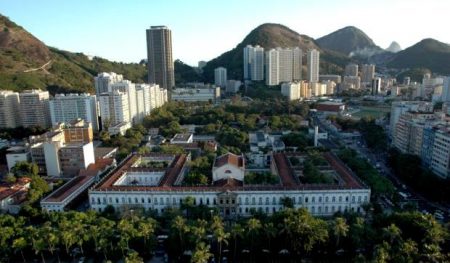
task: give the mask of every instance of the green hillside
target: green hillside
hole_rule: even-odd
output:
[[[391,68],[405,69],[407,68],[411,69],[418,68],[425,68],[430,70],[434,73],[445,74],[450,74],[450,46],[446,44],[433,39],[424,39],[418,43],[406,49],[395,54],[393,58],[387,65]]]

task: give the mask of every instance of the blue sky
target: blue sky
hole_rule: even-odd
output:
[[[281,23],[302,34],[317,38],[343,27],[350,25],[358,27],[371,37],[377,45],[386,48],[394,39],[404,48],[410,46],[424,38],[431,37],[450,44],[450,33],[448,15],[450,8],[450,0],[430,0],[426,1],[412,0],[358,0],[331,1],[323,0],[230,0],[224,1],[214,0],[146,0],[129,0],[125,1],[113,0],[0,0],[0,13],[7,16],[49,45],[65,50],[99,56],[116,61],[137,62],[146,56],[145,30],[152,25],[167,25],[172,31],[174,57],[194,66],[200,60],[209,60],[236,46],[252,29],[264,22]]]

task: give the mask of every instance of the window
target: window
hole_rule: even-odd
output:
[[[120,203],[119,202],[119,198],[115,198],[116,204]]]
[[[232,173],[231,170],[225,170],[225,172],[223,173],[227,174],[231,174]]]
[[[138,204],[138,199],[139,198],[135,197],[135,203]]]
[[[148,201],[148,203],[151,203],[151,198],[149,196]]]
[[[325,206],[325,213],[328,213],[328,206]]]
[[[106,204],[106,197],[103,197],[103,204]]]
[[[360,197],[362,196],[358,196],[358,203],[361,203],[362,198]]]
[[[355,203],[355,196],[352,196],[352,203]]]
[[[321,213],[322,211],[321,212],[322,208],[320,205],[318,208],[318,213]]]
[[[241,197],[238,198],[238,203],[241,204],[242,204]]]
[[[312,197],[312,200],[311,200],[313,204],[315,201],[315,197]]]
[[[263,204],[262,203],[262,197],[259,197],[259,205]]]
[[[266,197],[266,205],[268,205],[270,201],[269,202],[269,197]]]
[[[322,197],[319,197],[319,203],[323,202],[322,201]]]
[[[298,197],[298,203],[301,204],[302,202],[302,197]]]
[[[332,202],[335,202],[336,200],[335,196],[332,197]]]
[[[249,200],[247,196],[245,199],[245,204],[248,204],[249,202]]]
[[[255,197],[252,197],[252,203],[253,205],[257,202],[255,202]]]
[[[347,196],[346,195],[345,201],[348,202],[349,201],[349,197]]]
[[[315,207],[313,205],[311,208],[311,213],[315,213]]]
[[[342,202],[342,198],[343,197],[339,196],[338,201],[341,202]]]
[[[273,196],[272,203],[273,204],[275,205],[276,203],[276,198],[274,197]]]
[[[305,197],[305,203],[308,203],[308,197]]]
[[[161,206],[163,203],[164,205],[164,200],[161,196],[160,201]],[[194,201],[194,203],[195,203],[195,202]]]
[[[206,204],[209,205],[210,203],[209,198],[206,199]]]
[[[122,203],[124,203],[125,205],[126,201],[125,197],[122,197]]]
[[[329,201],[329,197],[327,195],[325,198],[325,202],[328,202]]]
[[[112,197],[109,197],[109,203],[112,204]]]
[[[145,199],[143,198],[141,198],[141,202],[144,203],[145,203]]]
[[[91,201],[94,205],[95,203],[95,198],[93,197],[92,196]]]

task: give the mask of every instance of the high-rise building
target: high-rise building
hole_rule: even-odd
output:
[[[355,89],[358,90],[360,89],[360,85],[361,81],[359,76],[344,76],[343,85],[343,90]]]
[[[320,53],[317,49],[312,49],[307,52],[307,66],[308,74],[307,79],[310,83],[313,82],[315,83],[319,81],[319,67],[320,57]]]
[[[371,85],[372,95],[376,95],[380,93],[381,89],[381,78],[373,78],[372,81]]]
[[[19,93],[11,91],[6,90],[2,90],[0,93],[0,128],[15,128],[20,126],[19,103]]]
[[[101,94],[99,98],[99,103],[102,122],[102,127],[106,128],[122,123],[131,122],[129,112],[128,95],[126,92],[122,92],[117,90],[110,92]]]
[[[243,49],[244,56],[243,60],[244,74],[244,80],[260,81],[264,80],[264,49],[258,45],[254,46],[248,45]]]
[[[214,70],[215,85],[220,87],[224,88],[226,87],[227,79],[227,69],[223,67],[219,67]]]
[[[370,84],[375,75],[375,65],[371,64],[364,64],[363,66],[362,64],[361,75],[361,82],[362,82],[366,84]]]
[[[175,86],[174,71],[174,64],[172,54],[172,37],[171,30],[164,26],[151,26],[151,28],[146,30],[147,42],[148,68],[148,79],[149,83],[155,83],[165,89],[171,89]]]
[[[70,122],[74,120],[81,119],[92,124],[92,127],[95,131],[99,131],[98,120],[97,106],[96,99],[96,95],[84,94],[56,94],[53,100],[49,102],[52,125],[59,123],[66,122]]]
[[[276,49],[272,49],[268,51],[267,51],[265,55],[265,60],[266,80],[266,85],[273,86],[273,85],[277,85],[280,83],[279,78],[279,53]]]
[[[20,113],[21,123],[23,127],[40,126],[46,128],[50,127],[51,122],[49,110],[49,92],[40,90],[26,90],[19,94],[20,102],[20,107],[19,105]]]
[[[136,119],[137,111],[137,102],[136,89],[135,84],[128,80],[122,80],[124,81],[117,82],[111,85],[111,91],[119,91],[123,93],[126,93],[128,98],[128,104],[129,110],[128,108],[129,119],[133,124],[137,124],[138,120]]]
[[[302,58],[303,54],[302,50],[298,47],[295,47],[292,52],[293,52],[293,68],[292,75],[293,81],[298,81],[302,80]]]
[[[445,78],[444,79],[442,93],[442,101],[445,102],[450,103],[450,77],[447,77]]]
[[[293,50],[287,48],[283,49],[281,48],[277,48],[277,51],[279,55],[279,82],[291,82],[293,79]]]
[[[358,76],[358,65],[353,63],[346,65],[345,70],[345,76],[354,76],[354,77]]]
[[[123,80],[123,76],[122,75],[111,72],[110,73],[102,72],[103,73],[99,73],[95,78],[94,76],[94,82],[96,93],[97,99],[100,94],[101,94],[105,92],[111,92],[110,85]]]

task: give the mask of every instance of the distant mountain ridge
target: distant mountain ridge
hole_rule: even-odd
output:
[[[366,35],[363,31],[353,26],[348,26],[341,29],[335,31],[316,40],[319,45],[323,48],[335,51],[343,54],[348,56],[353,55],[363,54],[364,52],[368,52],[372,53],[377,51],[381,51],[381,48],[376,45],[370,37]]]
[[[430,70],[434,73],[445,74],[450,74],[450,45],[441,42],[434,39],[429,38],[421,41],[412,46],[401,51],[395,54],[392,60],[387,63],[387,67],[400,69],[404,68],[408,68],[412,69],[417,68],[425,68]]]

